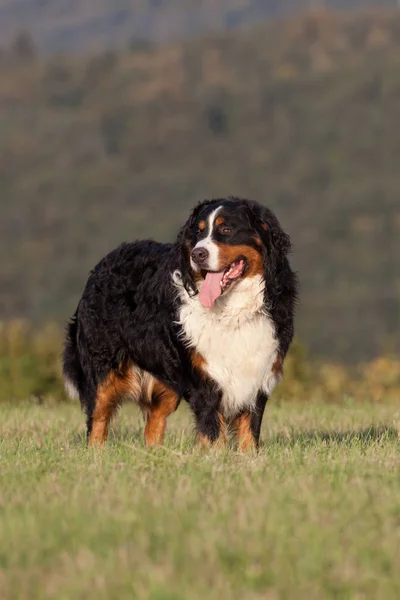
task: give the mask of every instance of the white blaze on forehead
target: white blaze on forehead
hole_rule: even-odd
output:
[[[218,271],[219,267],[219,250],[218,246],[212,239],[212,234],[215,222],[217,215],[222,208],[220,205],[219,207],[212,212],[209,216],[207,220],[207,236],[201,240],[195,245],[194,249],[200,248],[204,248],[208,251],[209,255],[207,263],[207,269],[213,271]],[[198,266],[191,260],[191,267],[196,271],[200,270]]]

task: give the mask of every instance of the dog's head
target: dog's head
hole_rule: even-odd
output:
[[[206,308],[211,308],[219,296],[232,293],[238,283],[244,279],[260,275],[268,282],[274,277],[290,248],[290,241],[288,235],[284,233],[275,215],[268,209],[253,201],[232,197],[224,199],[206,200],[197,205],[192,212],[189,219],[180,232],[178,242],[181,247],[181,264],[182,282],[189,293],[197,293],[200,289],[200,301]]]

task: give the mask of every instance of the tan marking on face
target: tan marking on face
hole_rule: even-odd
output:
[[[194,271],[192,270],[193,277],[195,281],[195,282],[199,282],[204,280],[204,279],[203,275],[201,271]]]
[[[241,256],[245,257],[247,261],[247,269],[243,277],[250,277],[259,274],[263,274],[264,271],[263,258],[259,251],[247,245],[241,245],[235,246],[218,243],[220,264],[218,271],[226,268]]]
[[[223,216],[220,216],[216,218],[215,222],[216,226],[218,226],[224,223],[225,219]]]
[[[236,430],[238,439],[238,446],[241,451],[246,451],[251,449],[255,449],[256,445],[251,431],[250,420],[250,412],[244,412],[235,418],[234,422],[234,426]]]
[[[200,231],[204,231],[206,226],[206,222],[203,220],[199,222],[198,227]]]

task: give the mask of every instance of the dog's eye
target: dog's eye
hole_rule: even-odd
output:
[[[198,236],[205,233],[205,223],[203,222],[201,222],[197,224],[196,231],[196,236]]]
[[[221,226],[220,225],[219,230],[220,233],[225,235],[231,233],[232,231],[229,227],[225,226]]]

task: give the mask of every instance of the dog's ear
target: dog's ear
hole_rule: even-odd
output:
[[[265,291],[265,302],[271,312],[280,304],[278,300],[282,301],[282,296],[289,288],[295,290],[294,276],[291,271],[287,256],[291,249],[290,237],[284,232],[275,214],[269,209],[257,203],[249,201],[249,205],[253,226],[256,230],[264,248],[264,269]]]
[[[289,235],[284,232],[275,214],[269,209],[255,202],[249,201],[249,205],[253,218],[255,227],[267,251],[271,258],[275,258],[278,262],[284,259],[291,249],[291,244]]]
[[[193,228],[196,220],[193,209],[186,223],[181,228],[178,234],[177,241],[176,243],[179,255],[178,259],[181,276],[181,281],[188,294],[193,295],[197,292],[193,275],[193,271],[190,264],[191,241]]]
[[[188,220],[186,222],[181,228],[178,234],[177,243],[182,246],[189,245],[193,242],[192,238],[194,231],[194,227],[199,213],[202,205],[201,202],[194,207],[190,213]]]

